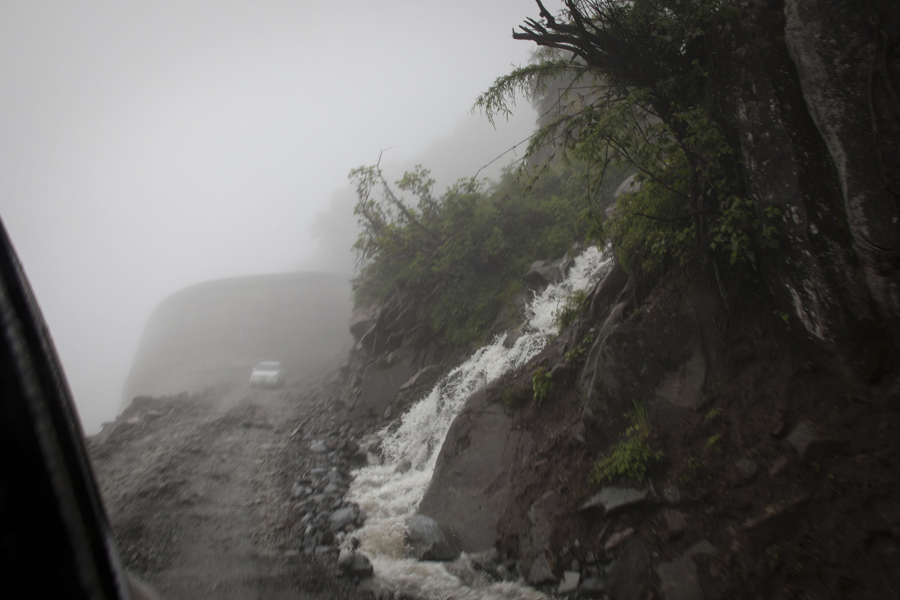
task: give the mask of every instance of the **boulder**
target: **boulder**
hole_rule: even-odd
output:
[[[558,263],[552,261],[540,260],[533,263],[524,277],[526,284],[533,288],[539,288],[558,281],[562,278],[563,273]]]
[[[628,528],[626,529],[612,534],[604,544],[604,550],[608,555],[616,548],[633,537],[635,532],[634,528]]]
[[[548,582],[551,582],[556,580],[553,575],[552,570],[545,554],[541,554],[533,561],[527,579],[530,584],[537,585]]]
[[[418,560],[437,561],[448,561],[456,559],[460,553],[450,536],[446,534],[436,520],[423,515],[415,515],[407,520],[406,544],[411,548],[412,556]]]
[[[350,576],[362,579],[372,576],[374,571],[373,567],[369,559],[363,554],[356,552],[341,552],[338,561],[338,565],[344,573]]]
[[[479,552],[493,547],[498,538],[497,525],[508,504],[512,479],[521,462],[529,455],[532,444],[530,432],[513,428],[513,418],[505,412],[502,402],[498,402],[499,392],[491,386],[487,386],[471,395],[448,432],[437,459],[434,474],[418,510],[419,514],[426,515],[453,529],[460,549],[466,552]]]
[[[619,557],[609,568],[608,572],[607,587],[610,595],[617,600],[642,600],[650,584],[650,552],[645,542],[639,538],[635,538],[627,543]]]
[[[369,305],[354,309],[348,323],[350,332],[357,342],[368,332],[372,329],[377,321],[379,313],[379,307],[375,305]]]
[[[351,409],[351,418],[368,417],[382,417],[391,406],[392,402],[403,385],[420,370],[411,361],[398,356],[395,360],[382,359],[374,362],[367,367],[362,377],[361,388],[361,394]]]
[[[557,492],[551,490],[533,503],[527,514],[530,525],[530,535],[521,535],[520,555],[527,560],[539,554],[550,550],[550,543],[553,530],[552,527],[553,519],[562,508],[561,498]]]
[[[588,500],[581,507],[582,511],[594,509],[600,509],[609,514],[644,503],[648,496],[647,491],[630,488],[621,488],[613,486],[606,486]]]
[[[686,531],[686,518],[682,512],[672,509],[665,509],[662,514],[666,523],[667,533],[670,540],[680,536]]]
[[[656,570],[660,580],[660,590],[665,600],[704,600],[703,592],[699,584],[696,565],[694,557],[703,554],[715,554],[716,550],[708,540],[703,540],[690,548],[678,558],[670,562],[660,564]]]
[[[332,532],[336,532],[344,530],[347,526],[355,524],[359,515],[359,509],[355,506],[347,506],[334,511],[330,518],[330,528]]]
[[[809,422],[802,422],[787,436],[787,441],[801,457],[806,462],[820,462],[834,455],[845,445],[846,441],[836,438],[827,436],[821,433],[816,426]]]
[[[561,595],[573,592],[577,589],[580,581],[580,573],[577,571],[565,571],[563,574],[563,579],[560,581],[557,593]]]

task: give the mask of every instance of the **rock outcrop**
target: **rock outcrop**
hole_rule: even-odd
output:
[[[876,1],[840,5],[824,0],[789,0],[741,3],[741,18],[722,23],[711,41],[718,60],[717,87],[724,91],[718,99],[729,124],[748,192],[761,209],[773,206],[782,212],[780,247],[771,265],[754,265],[771,286],[779,309],[794,316],[803,328],[863,379],[879,379],[894,355],[900,326],[900,290],[898,214],[900,151],[894,142],[900,134],[900,110],[893,82],[900,73],[898,14],[892,3]]]
[[[123,390],[123,404],[127,405],[137,395],[156,396],[197,391],[224,383],[246,383],[253,367],[262,360],[280,360],[288,372],[288,384],[304,376],[337,366],[351,346],[353,340],[347,332],[347,318],[351,311],[351,291],[347,276],[325,273],[290,273],[228,279],[202,283],[182,290],[163,300],[150,315]]]

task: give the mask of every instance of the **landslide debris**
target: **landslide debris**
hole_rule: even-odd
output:
[[[321,385],[307,381],[294,390],[250,390],[249,385],[216,388],[197,394],[157,398],[139,397],[98,435],[88,439],[88,447],[116,540],[126,568],[154,586],[166,600],[210,598],[372,598],[373,594],[356,586],[372,572],[357,558],[339,566],[334,534],[365,519],[357,507],[343,503],[351,467],[360,461],[359,433],[347,423],[339,423]]]

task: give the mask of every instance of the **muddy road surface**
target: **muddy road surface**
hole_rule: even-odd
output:
[[[326,519],[341,507],[352,459],[359,448],[347,440],[354,433],[344,426],[345,438],[335,437],[338,427],[329,413],[326,396],[316,385],[302,385],[284,390],[258,390],[246,385],[187,396],[137,399],[117,420],[88,441],[94,469],[126,568],[155,587],[164,600],[235,599],[303,599],[372,597],[357,590],[352,577],[342,576],[336,564],[337,553]]]

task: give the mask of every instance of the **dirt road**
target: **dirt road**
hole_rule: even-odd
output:
[[[307,472],[337,472],[334,453],[308,451],[310,439],[333,426],[321,394],[293,390],[250,390],[249,385],[197,395],[158,399],[139,398],[118,420],[89,441],[90,454],[125,566],[155,587],[166,600],[233,599],[307,599],[356,597],[351,580],[339,576],[334,553],[322,552],[317,538],[305,553],[297,534],[300,517],[316,507],[303,500],[295,482]],[[327,498],[327,511],[341,505],[340,491]]]

